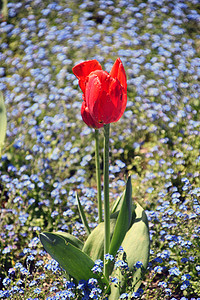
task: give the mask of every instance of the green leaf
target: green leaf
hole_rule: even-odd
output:
[[[146,215],[142,207],[137,203],[136,210],[135,209],[136,216],[135,220],[133,224],[126,234],[121,246],[126,254],[127,262],[130,270],[134,270],[134,264],[140,260],[143,264],[143,269],[138,269],[134,272],[132,280],[132,285],[133,291],[136,291],[140,286],[144,271],[147,267],[149,259],[150,243],[149,235],[148,220]],[[121,281],[122,290],[120,291],[112,283],[111,287],[111,293],[108,300],[114,300],[119,298],[120,293],[125,292],[125,283],[126,281],[119,270],[114,270],[111,276],[116,277]]]
[[[103,260],[104,254],[104,234],[105,230],[104,226],[104,222],[102,222],[94,229],[88,237],[86,241],[82,250],[84,252],[95,261],[95,260],[99,259]],[[110,219],[110,235],[112,236],[113,234],[116,222],[116,219],[112,218],[114,219]]]
[[[91,233],[86,217],[80,201],[77,192],[76,194],[76,198],[78,203],[78,207],[81,218],[82,221],[86,231],[88,235]]]
[[[1,150],[3,146],[6,134],[7,122],[6,110],[3,97],[3,95],[0,91],[0,157],[1,155]]]
[[[134,265],[137,261],[141,261],[143,264],[144,269],[146,269],[148,264],[149,259],[150,243],[148,220],[145,212],[142,207],[141,207],[138,203],[135,211],[136,215],[135,223],[134,221],[134,223],[127,233],[123,241],[122,246],[127,256],[128,265],[129,265],[131,270],[132,270]],[[136,288],[138,288],[140,284],[138,281],[141,278],[141,269],[138,269],[134,274],[133,279],[133,283],[134,285],[138,282]]]
[[[113,205],[111,212],[111,214],[113,214],[120,210],[122,204],[122,200],[123,194],[117,198]]]
[[[111,241],[110,246],[109,253],[114,256],[115,256],[131,224],[132,218],[132,189],[131,178],[129,175],[126,186],[126,190],[125,190],[121,199],[121,206],[114,231]]]
[[[68,233],[60,231],[56,232],[54,234],[59,236],[65,239],[65,241],[70,243],[74,246],[80,249],[80,250],[82,249],[84,244],[79,239],[72,235]]]
[[[99,284],[103,287],[104,285],[108,286],[107,279],[102,275],[95,274],[90,270],[94,267],[94,262],[89,256],[84,253],[79,249],[68,242],[62,237],[57,234],[45,232],[40,234],[40,239],[45,249],[60,265],[68,274],[78,281],[83,280],[87,280],[91,278],[96,278],[99,282]]]

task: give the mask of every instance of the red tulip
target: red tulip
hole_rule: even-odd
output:
[[[101,66],[97,60],[91,60],[83,62],[75,66],[72,70],[75,75],[79,80],[79,85],[83,93],[83,101],[81,110],[81,114],[84,122],[90,127],[95,128],[99,128],[106,124],[116,122],[120,119],[124,112],[126,107],[127,99],[127,86],[125,70],[119,57],[115,62],[110,73],[103,71]]]

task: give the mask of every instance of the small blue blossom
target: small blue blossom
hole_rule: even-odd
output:
[[[130,296],[134,297],[132,298],[137,298],[141,297],[142,293],[143,295],[144,290],[141,288],[140,288]]]
[[[161,266],[157,266],[155,267],[154,268],[154,272],[159,273],[157,274],[161,274],[163,272],[164,268]]]
[[[42,290],[40,289],[42,288],[38,288],[34,289],[34,291],[35,294],[40,294]]]
[[[98,265],[95,264],[92,269],[91,269],[94,274],[98,273],[102,273],[102,268]]]
[[[110,255],[109,253],[104,255],[106,261],[107,260],[113,261],[114,259],[113,255]]]
[[[11,282],[11,279],[7,277],[8,278],[4,278],[2,282],[4,286],[9,286]]]
[[[95,287],[94,289],[93,287],[89,295],[89,298],[94,299],[99,299],[101,296],[102,290],[98,288]]]
[[[27,263],[31,263],[29,262],[32,261],[36,258],[32,255],[29,255],[26,260]]]
[[[29,284],[30,288],[31,287],[37,284],[37,281],[36,280],[32,280]]]
[[[180,289],[183,290],[188,289],[186,288],[190,285],[190,281],[188,280],[186,280],[181,284]]]
[[[136,269],[142,268],[143,264],[141,261],[137,261],[139,262],[136,262],[134,266],[135,266]]]
[[[167,287],[167,283],[163,281],[160,281],[158,284],[158,286],[162,286],[160,287],[165,288]]]
[[[112,283],[117,284],[118,284],[119,280],[118,278],[114,277],[110,277]]]
[[[118,268],[122,270],[128,270],[129,268],[127,263],[122,260],[119,260],[115,262],[114,267],[116,270]]]
[[[128,293],[125,293],[121,294],[119,299],[128,299],[129,296]]]
[[[177,267],[174,267],[169,269],[169,273],[170,275],[179,276],[181,272],[180,271]]]

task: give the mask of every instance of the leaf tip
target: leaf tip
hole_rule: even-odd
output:
[[[54,237],[54,239],[52,238],[50,233],[46,232],[42,233],[40,233],[39,237],[40,235],[40,240],[44,246],[44,242],[45,243],[55,244],[56,240]]]

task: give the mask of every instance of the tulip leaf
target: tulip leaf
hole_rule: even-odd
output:
[[[135,220],[133,224],[126,234],[121,246],[126,254],[126,258],[130,271],[133,271],[132,282],[132,291],[130,294],[128,299],[131,299],[131,295],[133,291],[137,291],[141,283],[144,271],[146,270],[148,264],[149,258],[150,243],[149,234],[148,222],[147,217],[142,207],[137,203],[135,212],[136,216]],[[114,300],[119,298],[120,293],[125,292],[126,280],[119,269],[113,271],[111,275],[113,277],[117,277],[121,282],[122,289],[120,291],[113,283],[111,286],[111,293],[108,300]],[[142,262],[143,266],[142,268],[134,269],[134,265],[139,261]],[[118,259],[123,259],[119,257]]]
[[[72,235],[66,232],[58,231],[59,232],[55,232],[54,234],[59,236],[65,239],[65,241],[70,243],[74,246],[80,249],[80,250],[82,249],[84,244],[79,239]]]
[[[113,235],[111,240],[109,252],[111,254],[114,256],[116,255],[117,251],[121,245],[122,242],[131,224],[132,218],[132,189],[131,178],[130,175],[127,181],[126,188],[124,192],[120,201],[121,202],[121,206],[117,219],[116,224]]]
[[[96,278],[101,286],[108,285],[107,279],[102,275],[96,274],[91,271],[94,265],[94,262],[89,256],[57,234],[46,232],[40,234],[40,239],[45,249],[60,265],[68,274],[74,278],[77,282],[81,280],[87,280],[91,278]]]
[[[81,218],[82,221],[86,231],[88,235],[91,233],[86,217],[82,206],[79,198],[77,192],[76,194],[76,198],[78,203],[78,207]]]
[[[122,203],[123,194],[117,198],[113,205],[111,212],[111,214],[113,214],[118,211],[120,210]]]
[[[1,150],[3,146],[6,134],[7,123],[6,108],[4,102],[3,94],[0,91],[0,157],[1,155]]]
[[[101,222],[91,233],[87,239],[82,250],[84,252],[95,261],[95,260],[99,259],[103,260],[104,254],[104,234],[105,230],[104,226],[104,222]],[[116,222],[116,219],[112,218],[114,219],[110,219],[110,235],[112,236],[113,234]]]

